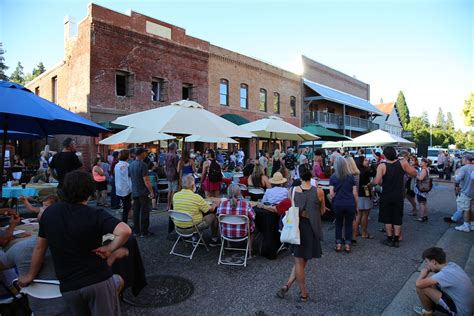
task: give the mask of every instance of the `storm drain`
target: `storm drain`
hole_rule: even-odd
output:
[[[132,293],[130,287],[124,291],[123,298],[128,304],[144,307],[163,307],[177,304],[184,301],[192,295],[194,290],[192,282],[186,279],[177,276],[167,275],[158,275],[154,276],[147,276],[147,281],[148,285],[142,289],[139,295],[135,297]]]

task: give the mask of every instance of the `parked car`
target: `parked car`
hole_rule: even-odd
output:
[[[441,150],[445,152],[449,150],[448,149],[435,147],[428,147],[428,156],[425,158],[427,158],[431,161],[430,170],[431,173],[438,173],[438,159],[439,151]]]

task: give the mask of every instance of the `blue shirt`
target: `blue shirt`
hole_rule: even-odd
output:
[[[334,186],[335,197],[333,198],[332,205],[335,206],[351,206],[355,207],[356,205],[355,199],[353,193],[353,188],[356,184],[354,180],[353,176],[349,175],[341,182],[334,173],[330,178],[330,186]]]

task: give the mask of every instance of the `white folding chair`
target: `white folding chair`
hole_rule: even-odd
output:
[[[26,287],[21,288],[20,292],[39,299],[51,299],[61,297],[60,287],[59,286],[60,282],[57,280],[49,280],[35,279]]]
[[[204,245],[207,251],[209,250],[203,238],[202,233],[194,222],[191,216],[187,213],[173,210],[169,210],[168,213],[172,220],[175,221],[188,223],[190,228],[183,229],[175,226],[175,230],[178,235],[178,237],[173,246],[169,254],[171,254],[187,258],[191,260],[196,250],[199,245]],[[181,253],[175,252],[175,248],[181,239],[185,242],[192,243],[193,249],[190,255],[186,255]],[[190,240],[196,234],[200,237],[195,241]]]
[[[242,266],[246,267],[249,252],[250,240],[250,229],[249,220],[247,216],[243,215],[231,215],[221,214],[218,218],[220,227],[221,235],[221,247],[218,262],[218,264],[231,265],[238,266]],[[223,233],[222,224],[229,226],[236,226],[245,225],[246,233],[245,237],[239,238],[234,238],[226,236]],[[243,263],[236,263],[224,261],[222,259],[225,250],[245,251],[245,254]],[[223,243],[227,240],[229,243],[236,242],[241,242],[246,241],[246,248],[241,248],[225,247]]]

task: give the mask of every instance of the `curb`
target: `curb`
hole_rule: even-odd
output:
[[[452,225],[443,235],[435,246],[443,248],[446,252],[448,261],[454,262],[464,268],[467,274],[470,276],[471,280],[474,280],[474,247],[472,246],[474,243],[474,232],[466,233],[456,232]],[[417,269],[408,279],[389,305],[384,310],[382,314],[384,316],[417,315],[413,310],[413,306],[419,305],[419,303],[415,288],[415,283],[419,275],[419,272],[423,266],[422,262]]]

